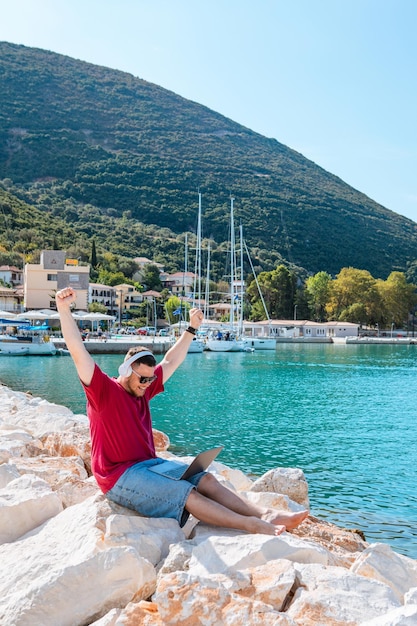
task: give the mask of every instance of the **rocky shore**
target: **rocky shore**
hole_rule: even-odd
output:
[[[0,623],[9,626],[195,626],[276,626],[409,626],[417,624],[417,561],[395,553],[389,546],[379,543],[368,544],[359,531],[342,529],[311,516],[297,529],[278,537],[252,535],[206,526],[191,518],[183,530],[174,520],[145,518],[107,501],[98,489],[90,470],[90,450],[87,418],[62,407],[0,385]],[[297,510],[308,507],[308,486],[302,471],[295,468],[275,468],[254,482],[241,472],[215,461],[210,468],[226,485],[254,501],[285,510]],[[154,435],[159,455],[171,458],[168,436],[155,430]]]

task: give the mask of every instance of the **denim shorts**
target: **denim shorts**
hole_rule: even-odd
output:
[[[163,458],[154,458],[136,464],[127,469],[112,488],[106,493],[106,497],[120,505],[136,511],[145,517],[164,517],[176,519],[182,528],[186,522],[190,514],[185,509],[185,505],[190,493],[198,484],[201,479],[207,472],[201,472],[186,480],[174,480],[149,470],[151,466],[166,462]],[[188,467],[184,463],[184,468]]]

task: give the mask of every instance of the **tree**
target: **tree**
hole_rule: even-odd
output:
[[[316,321],[323,322],[326,318],[326,305],[329,301],[332,278],[327,272],[321,271],[307,279],[306,284],[306,294],[308,302],[312,315]]]
[[[381,280],[377,282],[377,287],[380,294],[383,305],[383,323],[386,325],[393,323],[396,327],[403,327],[407,322],[409,312],[417,305],[416,286],[407,282],[405,274],[394,270],[388,277],[386,281]]]
[[[97,260],[96,245],[94,237],[92,241],[91,260],[91,266],[94,270],[97,266]]]
[[[270,318],[281,319],[293,319],[294,302],[296,290],[296,276],[281,264],[274,270],[270,272],[262,272],[258,277],[259,287],[262,293],[267,311]],[[256,320],[265,319],[266,317],[255,280],[254,279],[248,287],[247,292],[252,304],[251,319]]]
[[[157,266],[152,264],[147,264],[144,268],[142,272],[142,281],[141,281],[144,286],[146,290],[155,290],[160,291],[162,288],[162,283],[160,279],[160,272]]]
[[[167,320],[170,324],[178,322],[181,320],[186,320],[188,317],[188,313],[190,306],[187,302],[181,301],[179,297],[175,296],[171,296],[165,303],[165,311]],[[181,315],[179,314],[174,315],[174,311],[181,311]]]
[[[326,307],[326,311],[330,319],[341,320],[347,316],[351,317],[354,312],[360,313],[361,319],[351,320],[355,322],[371,324],[380,323],[382,319],[382,303],[380,295],[376,285],[376,281],[367,270],[361,270],[350,267],[348,268],[343,268],[336,278],[331,284],[330,297]],[[355,304],[364,305],[366,313],[366,320],[363,319],[362,309],[359,307],[350,308]]]
[[[107,309],[105,305],[101,303],[95,302],[93,302],[88,305],[88,311],[93,313],[95,312],[107,314]]]
[[[129,279],[120,271],[116,272],[112,272],[106,269],[100,268],[98,273],[97,282],[106,285],[113,286],[125,283],[133,285],[133,281]]]
[[[408,265],[406,273],[406,278],[409,283],[417,284],[417,260],[415,260],[408,264]]]

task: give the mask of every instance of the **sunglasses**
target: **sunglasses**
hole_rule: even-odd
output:
[[[139,383],[145,384],[150,383],[151,383],[158,378],[157,377],[156,375],[150,376],[143,376],[139,374],[134,370],[132,368],[132,373],[134,373],[139,379]]]

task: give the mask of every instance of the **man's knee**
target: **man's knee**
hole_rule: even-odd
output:
[[[207,472],[201,479],[198,484],[197,489],[198,492],[203,494],[209,493],[217,488],[220,484],[213,474]]]

